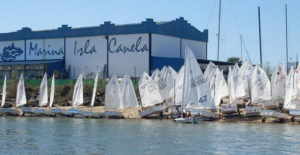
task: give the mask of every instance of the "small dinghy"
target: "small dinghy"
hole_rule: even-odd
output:
[[[165,106],[157,105],[163,102],[163,99],[159,91],[159,87],[157,83],[146,73],[144,72],[140,80],[138,85],[141,98],[142,105],[143,109],[140,113],[140,114],[141,117],[145,117],[152,114],[161,112],[164,110]],[[155,75],[158,74],[158,73],[157,69],[153,74],[153,75],[151,76],[156,77]]]
[[[299,122],[300,116],[300,65],[298,65],[297,69],[294,73],[293,68],[292,68],[289,73],[286,83],[285,96],[284,100],[284,104],[283,108],[286,110],[288,110],[290,115],[292,116],[291,120],[293,121],[298,120]]]
[[[185,58],[184,65],[184,77],[183,81],[182,102],[181,108],[190,112],[194,110],[198,111],[199,117],[208,118],[212,117],[214,112],[208,110],[212,110],[215,109],[215,104],[214,104],[208,84],[206,82],[202,72],[192,51],[188,48],[186,48]],[[181,118],[175,119],[175,122],[181,122],[179,123],[186,122],[183,120],[188,120],[191,118],[184,118],[182,113]],[[204,111],[207,110],[204,114],[203,110]]]
[[[284,120],[290,119],[290,116],[287,114],[272,110],[262,110],[261,109],[260,114],[262,117],[262,122],[266,122],[267,119],[272,119],[273,122],[279,122],[283,123],[286,121]]]
[[[285,79],[284,70],[280,66],[276,68],[276,72],[275,76],[273,73],[272,78],[273,79],[272,86],[273,84],[272,91],[272,95],[274,99],[277,99],[283,95],[280,91],[283,91],[284,89],[284,109],[293,109],[293,105],[294,98],[296,94],[294,84],[294,71],[292,67],[291,69],[286,80]],[[265,120],[271,118],[281,121],[279,122],[284,122],[285,119],[289,119],[289,117],[287,114],[279,112],[280,111],[270,110],[262,110],[260,113],[260,114],[263,118],[262,117],[262,122],[263,122],[267,121]],[[272,107],[272,103],[266,103],[263,105],[271,105]],[[283,83],[285,84],[284,88],[282,88]]]
[[[16,116],[19,115],[19,111],[15,109],[11,108],[3,108],[5,104],[6,98],[6,92],[7,94],[6,90],[6,86],[7,88],[6,83],[6,76],[5,74],[4,81],[2,89],[2,98],[1,105],[0,114],[8,115],[12,115]]]
[[[242,104],[243,102],[243,100],[237,98],[236,96],[236,92],[242,92],[244,91],[240,90],[237,89],[242,87],[238,87],[238,77],[239,69],[237,64],[235,64],[233,69],[232,70],[230,66],[229,68],[228,79],[228,87],[229,103],[227,104],[222,104],[220,108],[221,114],[224,115],[232,115],[236,113],[237,113],[237,104]]]
[[[192,117],[188,118],[184,118],[180,117],[182,118],[176,118],[175,117],[174,122],[179,123],[184,123],[195,124],[199,122],[199,118],[194,118]]]
[[[120,109],[122,108],[122,103],[120,85],[116,76],[117,75],[113,75],[113,76],[110,80],[106,86],[105,91],[105,110],[106,108],[105,117],[108,118],[121,118],[123,117],[121,112],[119,110]],[[114,110],[114,109],[118,109],[118,110]]]
[[[55,88],[55,75],[53,74],[51,83],[50,98],[49,104],[50,110],[51,113],[55,115],[53,116],[59,116],[70,117],[72,116],[72,112],[71,114],[68,110],[57,108],[52,108],[54,102]]]
[[[47,74],[45,73],[42,80],[40,85],[39,96],[39,107],[43,107],[47,106],[48,102],[48,93],[47,78]],[[50,108],[49,110],[44,108],[32,108],[31,110],[31,114],[32,113],[36,115],[45,116],[52,116],[55,115],[51,113]]]
[[[23,76],[23,74],[21,74],[17,87],[16,105],[16,107],[20,107],[26,104],[27,104],[26,96],[25,87]],[[31,112],[30,108],[27,108],[23,107],[25,108],[24,110],[26,113],[26,110],[30,112]],[[22,111],[24,115],[23,109],[22,107]]]
[[[79,106],[83,104],[83,80],[82,82],[83,77],[82,74],[79,74],[79,76],[75,84],[73,93],[72,102],[72,107],[73,108],[69,109],[69,111],[73,116],[80,115],[78,116],[83,116],[83,112],[84,113],[86,112],[84,111],[76,108]]]

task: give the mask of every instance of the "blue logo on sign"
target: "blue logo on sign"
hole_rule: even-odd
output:
[[[122,53],[124,54],[128,52],[144,52],[149,50],[147,44],[141,45],[142,37],[139,37],[134,44],[132,44],[129,46],[123,45],[121,44],[117,45],[117,40],[114,36],[114,38],[110,39],[109,43],[108,50],[110,53]]]
[[[15,60],[16,58],[17,57],[23,54],[23,50],[21,48],[17,47],[16,48],[13,42],[12,44],[7,46],[3,48],[3,53],[1,54],[0,55],[2,61],[6,61]]]

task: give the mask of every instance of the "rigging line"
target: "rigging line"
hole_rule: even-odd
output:
[[[210,12],[210,13],[209,17],[205,26],[205,28],[208,28],[208,26],[213,15],[216,4],[216,0],[214,0],[213,6]]]
[[[248,50],[246,46],[243,38],[242,37],[242,42],[245,49],[244,51],[245,51],[250,62],[252,64],[250,56]]]

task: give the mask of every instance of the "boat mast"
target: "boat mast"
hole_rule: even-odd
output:
[[[259,29],[259,40],[260,54],[260,61],[261,67],[263,67],[262,60],[262,55],[261,40],[261,29],[260,14],[260,7],[258,7],[258,15]]]
[[[289,66],[288,61],[288,35],[287,20],[287,4],[285,4],[285,17],[286,31],[286,60],[287,66],[286,64],[287,70],[288,73],[288,67],[289,69],[288,64]]]
[[[240,44],[241,48],[241,60],[243,63],[243,59],[242,46],[242,35],[240,35],[240,40],[241,46]]]
[[[183,110],[184,102],[183,104],[185,96],[184,95],[185,88],[186,82],[185,83],[186,75],[186,70],[187,72],[186,67],[186,63],[187,59],[190,59],[188,58],[187,57],[188,48],[186,45],[185,52],[184,67],[184,73],[183,88],[182,95],[181,110],[181,118],[183,118]]]
[[[220,43],[220,31],[221,17],[221,0],[219,0],[219,12],[218,27],[218,35],[217,33],[218,40],[217,55],[217,59],[219,62],[219,57]]]

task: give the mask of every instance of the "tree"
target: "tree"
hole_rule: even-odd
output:
[[[234,63],[240,63],[240,58],[238,57],[229,57],[227,60],[227,62]]]
[[[270,62],[266,62],[263,66],[263,68],[269,79],[271,79],[272,74],[275,68],[271,66]]]

